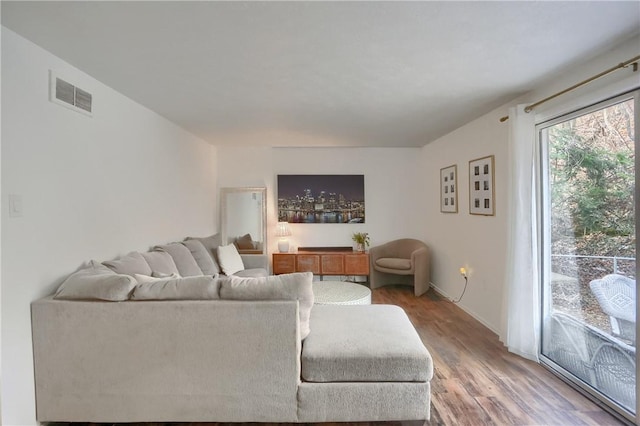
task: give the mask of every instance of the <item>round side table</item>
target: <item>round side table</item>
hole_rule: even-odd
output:
[[[366,286],[349,282],[333,281],[313,281],[314,304],[359,305],[371,304],[371,290]]]

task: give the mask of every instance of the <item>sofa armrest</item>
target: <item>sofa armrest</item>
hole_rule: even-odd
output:
[[[412,266],[417,282],[425,282],[428,288],[430,277],[430,255],[428,247],[423,247],[412,252],[411,259]]]
[[[37,416],[39,422],[68,421],[107,423],[148,421],[152,419],[185,420],[184,413],[189,413],[189,421],[249,422],[258,420],[266,422],[296,422],[296,397],[300,374],[300,343],[297,301],[240,301],[100,302],[64,301],[47,298],[32,303],[32,322]]]

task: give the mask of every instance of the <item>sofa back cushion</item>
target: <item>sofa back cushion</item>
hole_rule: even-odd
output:
[[[222,244],[220,234],[214,234],[207,237],[187,237],[186,240],[197,240],[201,242],[207,250],[215,262],[219,264],[217,256],[217,247]]]
[[[136,283],[135,279],[129,275],[117,274],[110,269],[96,261],[92,260],[89,264],[89,266],[76,271],[66,278],[56,291],[54,298],[58,299],[75,300],[89,300],[122,301],[127,300]]]
[[[124,274],[133,276],[134,274],[151,275],[152,273],[152,269],[142,255],[137,252],[132,252],[124,256],[117,259],[103,262],[103,265],[107,266],[110,269],[119,274]]]
[[[218,265],[203,244],[198,240],[194,239],[190,239],[182,242],[183,245],[189,249],[196,262],[204,275],[212,275],[220,273]]]
[[[300,338],[304,339],[310,332],[309,318],[314,301],[312,286],[313,273],[308,272],[255,278],[251,278],[232,276],[220,276],[220,298],[232,300],[297,300],[299,305]]]
[[[152,271],[151,275],[156,276],[161,276],[175,274],[179,274],[177,266],[170,254],[166,252],[162,251],[149,251],[151,252],[140,253],[149,265]]]
[[[203,275],[202,271],[188,248],[179,243],[171,243],[169,244],[156,246],[153,250],[163,251],[169,253],[177,266],[178,273],[183,277]],[[141,274],[144,275],[152,275],[150,274]]]
[[[135,277],[138,282],[131,297],[132,300],[204,300],[219,299],[219,285],[217,276],[203,276],[179,277],[175,276],[167,278],[155,278],[146,276],[136,275]]]

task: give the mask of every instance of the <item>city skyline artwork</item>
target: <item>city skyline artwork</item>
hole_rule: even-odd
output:
[[[365,208],[364,175],[277,175],[278,203],[278,220],[291,223],[365,223]]]

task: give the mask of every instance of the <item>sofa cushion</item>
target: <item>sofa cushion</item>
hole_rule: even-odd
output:
[[[203,275],[202,271],[188,248],[179,243],[171,243],[169,244],[156,246],[154,250],[164,251],[170,254],[176,264],[179,274],[183,277]],[[147,276],[152,274],[143,274]]]
[[[266,277],[268,276],[268,272],[266,269],[262,268],[254,268],[250,269],[245,269],[237,272],[233,274],[234,276],[243,277],[252,277],[256,278],[261,277]]]
[[[332,382],[425,382],[431,379],[433,372],[432,358],[403,309],[392,305],[316,305],[311,314],[311,334],[306,338],[301,357],[301,374],[304,381],[325,383]]]
[[[177,279],[181,278],[179,274],[175,273],[166,275],[164,274],[156,275],[155,273],[151,276],[143,275],[139,274],[135,274],[134,277],[138,284],[143,283],[156,282],[164,280],[173,279]]]
[[[150,266],[141,254],[137,252],[132,252],[124,256],[117,259],[103,262],[103,264],[118,274],[125,274],[133,276],[135,274],[151,275],[152,271]]]
[[[219,286],[217,276],[199,276],[183,277],[159,278],[147,277],[136,275],[138,282],[131,297],[132,300],[202,300],[219,299]]]
[[[220,246],[217,248],[218,256],[219,263],[223,273],[227,275],[231,275],[237,272],[245,269],[241,256],[240,256],[236,247],[234,244],[228,244],[230,245]]]
[[[181,277],[179,273],[165,273],[153,271],[151,277],[154,278],[179,278]],[[135,277],[140,275],[138,274],[137,274],[133,276]]]
[[[204,275],[211,275],[218,274],[220,271],[219,267],[203,244],[199,240],[191,239],[182,242],[190,251],[196,262]]]
[[[177,267],[173,259],[169,253],[161,251],[149,251],[151,252],[140,253],[147,262],[152,270],[152,275],[158,276],[163,275],[179,274]]]
[[[210,254],[216,263],[218,263],[217,252],[217,247],[222,245],[221,238],[220,234],[214,234],[207,237],[187,237],[186,240],[197,240],[201,242]]]
[[[304,339],[308,336],[310,331],[309,320],[314,300],[312,285],[313,274],[309,272],[304,272],[257,278],[251,278],[232,276],[220,276],[220,298],[232,300],[297,300],[299,304],[300,338]]]
[[[245,269],[255,269],[260,268],[266,270],[269,266],[269,260],[267,255],[265,254],[260,255],[256,254],[240,254],[244,265]]]
[[[403,270],[407,270],[411,269],[411,259],[393,258],[380,258],[375,261],[376,265],[384,268],[391,269]]]
[[[54,298],[58,299],[77,300],[89,300],[122,301],[127,300],[136,283],[135,279],[131,275],[118,274],[96,261],[92,260],[87,267],[81,269],[73,273],[68,277],[64,281],[59,287],[56,292]]]

